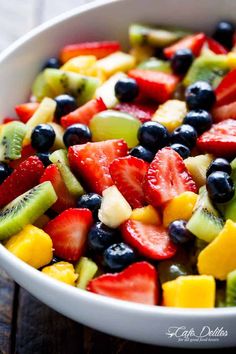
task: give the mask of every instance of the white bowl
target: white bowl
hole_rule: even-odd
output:
[[[77,41],[101,39],[118,39],[126,46],[127,42],[128,27],[131,22],[136,21],[159,24],[168,24],[187,27],[197,30],[211,31],[215,23],[220,19],[234,20],[234,15],[236,11],[236,1],[232,0],[180,0],[130,0],[114,1],[99,2],[81,7],[55,19],[41,26],[18,41],[0,55],[0,80],[1,84],[0,103],[0,116],[11,115],[14,106],[23,102],[27,99],[32,82],[43,62],[46,58],[56,54],[63,45]],[[86,292],[66,285],[48,277],[19,260],[0,245],[0,264],[14,280],[36,297],[59,312],[78,322],[110,334],[137,341],[159,345],[189,347],[221,347],[232,346],[236,344],[235,328],[236,324],[236,308],[220,308],[209,310],[197,309],[176,309],[138,304],[113,299]]]

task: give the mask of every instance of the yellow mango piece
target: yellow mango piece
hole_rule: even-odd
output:
[[[152,120],[160,123],[166,127],[169,132],[173,132],[173,130],[181,125],[186,114],[187,114],[187,110],[186,103],[182,101],[174,99],[173,100],[169,100],[164,103],[164,104],[160,105],[156,112],[154,114],[152,118]]]
[[[47,264],[52,260],[53,255],[52,248],[53,248],[52,241],[49,235],[42,230],[35,226],[31,225],[26,225],[19,233],[13,236],[6,242],[5,247],[12,253],[19,258],[33,267],[38,269]]]
[[[119,51],[109,55],[102,59],[98,60],[95,66],[103,71],[107,78],[113,75],[118,72],[126,72],[130,70],[135,67],[136,62],[134,57],[131,55]]]
[[[148,59],[153,56],[154,56],[155,52],[154,48],[150,46],[137,46],[132,48],[131,47],[130,53],[135,59],[137,64]]]
[[[236,223],[230,220],[227,220],[224,227],[217,237],[201,251],[198,257],[198,270],[200,274],[206,274],[211,275],[220,280],[224,280],[227,278],[227,274],[236,268]]]
[[[232,51],[227,54],[227,62],[229,66],[230,69],[235,69],[236,67],[236,49],[235,47]]]
[[[189,157],[186,159],[184,161],[186,167],[190,173],[193,179],[199,188],[204,185],[206,184],[206,171],[213,159],[213,156],[209,154],[206,154],[202,155],[198,155],[193,157]]]
[[[75,286],[75,283],[78,277],[78,274],[76,274],[73,265],[67,262],[62,261],[43,268],[42,271],[45,274],[53,278],[70,285]]]
[[[175,197],[169,202],[168,202],[163,211],[163,223],[166,228],[171,222],[180,219],[188,221],[191,217],[196,203],[198,198],[198,195],[192,192],[187,191]]]
[[[181,276],[174,280],[162,284],[163,294],[163,300],[164,306],[184,308],[213,308],[215,303],[215,281],[213,277],[208,275],[190,275],[188,276]]]
[[[82,56],[84,55],[76,57],[75,57],[66,62],[60,69],[65,71],[69,71],[78,73],[83,75],[87,75],[88,70],[97,62],[96,57],[92,55],[88,55]]]
[[[153,206],[149,205],[144,207],[134,209],[131,214],[130,219],[140,221],[147,224],[160,225],[161,223],[161,219],[160,215],[156,209]]]

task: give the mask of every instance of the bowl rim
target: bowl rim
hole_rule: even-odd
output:
[[[147,305],[113,298],[85,291],[58,281],[46,275],[19,259],[11,253],[0,242],[0,248],[1,264],[7,273],[7,269],[4,267],[4,263],[12,264],[14,269],[20,269],[20,272],[32,279],[36,278],[40,281],[41,285],[59,291],[63,291],[65,295],[76,297],[86,302],[91,302],[111,309],[116,308],[125,312],[142,315],[143,314],[153,317],[162,315],[170,318],[174,315],[175,316],[187,319],[193,317],[199,318],[206,317],[212,319],[222,316],[227,318],[236,316],[236,307],[227,307],[207,309],[201,308],[179,308],[160,306]],[[81,5],[49,20],[33,29],[21,37],[0,53],[0,65],[10,55],[22,45],[27,42],[53,27],[63,23],[69,19],[77,16],[91,10],[117,2],[130,1],[128,0],[96,0],[91,3]]]

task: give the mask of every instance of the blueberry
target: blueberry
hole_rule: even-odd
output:
[[[91,134],[90,130],[87,125],[81,124],[74,124],[69,127],[66,130],[63,136],[63,139],[64,143],[66,146],[67,147],[74,145],[87,143],[87,142],[91,141]]]
[[[138,96],[139,92],[139,88],[137,84],[136,80],[126,77],[128,78],[123,78],[117,81],[117,82],[115,85],[115,94],[118,100],[122,102],[130,102],[132,101]]]
[[[174,130],[171,137],[171,140],[173,144],[176,143],[184,145],[191,149],[195,146],[197,138],[197,133],[195,129],[190,125],[186,124],[184,124]]]
[[[130,155],[141,159],[147,162],[151,162],[154,159],[155,153],[147,149],[141,145],[139,145],[135,147],[130,151]]]
[[[56,104],[55,118],[59,121],[61,117],[64,116],[77,109],[77,106],[75,98],[67,94],[63,94],[61,95],[60,95],[55,98]]]
[[[122,242],[121,243],[117,243],[110,246],[105,250],[104,255],[104,262],[107,267],[114,271],[118,271],[121,270],[132,263],[136,261],[136,255],[133,249],[128,245]]]
[[[13,169],[11,168],[6,164],[2,162],[0,162],[0,184],[2,184],[7,177],[12,173]]]
[[[212,115],[208,112],[206,110],[200,109],[196,109],[198,110],[193,110],[188,112],[184,119],[183,123],[186,124],[188,124],[195,128],[198,134],[199,135],[208,130],[212,125],[213,120],[212,119]]]
[[[168,230],[169,235],[172,241],[176,244],[183,244],[192,240],[193,239],[193,235],[186,227],[187,222],[184,220],[175,220],[169,225]]]
[[[42,69],[43,70],[47,68],[59,69],[60,68],[62,64],[60,60],[59,59],[55,57],[52,57],[48,59],[45,63]]]
[[[95,193],[89,193],[81,196],[77,203],[77,207],[80,208],[86,208],[92,211],[93,215],[96,217],[97,217],[98,211],[101,205],[102,197],[99,195]]]
[[[115,242],[117,241],[117,231],[108,227],[100,222],[96,222],[92,227],[90,231],[88,236],[88,240],[89,248],[95,252],[99,252],[98,253],[102,252]]]
[[[213,38],[225,47],[230,50],[233,46],[233,42],[235,30],[235,26],[230,22],[226,21],[220,21],[217,25],[213,34]]]
[[[44,152],[49,150],[53,145],[55,140],[56,135],[54,130],[52,126],[48,124],[38,124],[33,130],[31,137],[31,144],[34,149],[40,152]]]
[[[49,152],[40,152],[42,153],[38,153],[36,154],[46,168],[48,166],[52,163],[49,158],[50,154]]]
[[[150,122],[146,122],[139,128],[138,135],[138,139],[141,145],[142,145],[148,149],[155,152],[160,149],[169,144],[169,134],[167,129],[161,124],[156,122],[148,121]]]
[[[191,85],[187,88],[185,93],[187,105],[190,111],[191,110],[201,109],[209,111],[212,107],[215,102],[216,99],[214,91],[209,83],[204,81],[197,81]]]
[[[232,180],[229,175],[225,172],[219,171],[217,171],[212,173],[208,176],[206,185],[209,196],[214,202],[219,203],[225,203],[229,201],[233,198],[234,194],[234,185]]]
[[[216,159],[212,161],[207,170],[206,174],[207,178],[211,173],[218,171],[226,172],[226,173],[230,175],[232,171],[231,165],[230,164],[226,159],[222,158],[216,158]]]
[[[190,49],[184,48],[186,49],[181,49],[177,50],[171,60],[171,66],[173,70],[176,74],[183,75],[187,72],[193,61],[194,57],[192,52]]]
[[[176,143],[174,145],[173,143],[170,147],[174,150],[184,159],[188,158],[190,155],[190,149],[186,146],[182,144]]]

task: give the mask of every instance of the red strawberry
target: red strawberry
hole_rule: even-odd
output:
[[[91,211],[87,209],[73,208],[66,210],[52,220],[44,227],[44,231],[49,234],[52,240],[55,251],[55,255],[64,259],[68,261],[77,261],[80,256],[82,256],[85,250],[86,246],[87,237],[89,230],[92,225],[93,220]]]
[[[187,36],[180,40],[176,43],[164,49],[164,54],[166,58],[171,59],[177,50],[182,49],[190,49],[192,52],[194,56],[198,56],[204,43],[206,38],[204,33],[200,33],[196,34]]]
[[[110,297],[128,301],[141,303],[149,305],[156,305],[158,302],[158,296],[157,273],[155,269],[150,263],[144,262],[138,262],[131,265],[121,272],[112,274],[105,274],[98,277],[90,281],[87,290],[98,294]]]
[[[96,114],[107,109],[107,108],[102,99],[103,98],[96,98],[98,99],[93,99],[77,109],[76,110],[61,118],[61,125],[65,128],[73,124],[79,123],[83,124],[88,125],[90,121],[93,117]]]
[[[10,161],[9,166],[15,169],[17,167],[24,161],[29,157],[33,155],[35,155],[36,152],[31,145],[27,145],[23,147],[21,153],[21,157],[19,159]]]
[[[53,210],[59,213],[69,208],[74,207],[76,203],[75,199],[69,192],[66,186],[56,165],[52,164],[51,163],[45,170],[40,180],[40,184],[46,181],[50,181],[51,182],[58,197],[57,201],[56,202],[52,207]]]
[[[154,109],[154,106],[152,105],[147,105],[135,103],[119,103],[113,108],[116,110],[126,113],[130,114],[141,121],[143,123],[147,122],[145,121],[150,121],[157,108],[156,104]]]
[[[216,102],[217,106],[220,106],[225,105],[234,102],[236,99],[236,69],[235,69],[231,71],[226,75],[218,86],[215,92],[216,96]]]
[[[115,158],[122,157],[126,155],[128,150],[126,142],[122,140],[109,140],[105,141],[80,145],[71,146],[69,149],[69,153],[68,155],[70,164],[72,168],[76,173],[82,177],[90,190],[101,195],[103,190],[113,185],[113,182],[109,171],[109,167]]]
[[[103,41],[99,42],[88,42],[68,45],[63,48],[60,54],[60,58],[63,63],[74,57],[75,57],[82,55],[93,55],[97,57],[97,59],[99,59],[120,50],[120,45],[118,42],[114,41]]]
[[[195,183],[192,179],[184,164],[183,160],[178,153],[169,147],[167,147],[158,151],[154,159],[151,163],[147,172],[144,185],[144,192],[149,203],[155,206],[160,206],[174,198],[176,196],[186,191],[191,191],[196,192],[197,188]]]
[[[37,156],[31,156],[20,164],[4,182],[0,186],[0,207],[4,206],[13,200],[20,195],[24,193],[38,184],[41,176],[43,174],[44,168],[43,164]]]
[[[204,133],[198,138],[197,143],[198,148],[205,152],[211,153],[220,156],[234,156],[236,153],[236,120],[231,119],[227,119],[217,124],[214,124],[211,129]]]
[[[17,106],[16,105],[15,110],[18,116],[23,123],[26,123],[32,116],[35,112],[39,106],[39,103],[35,102],[28,102],[30,103],[25,103]]]
[[[236,119],[236,102],[232,102],[232,103],[218,107],[215,107],[212,111],[212,115],[215,122],[218,122],[223,121],[230,118],[231,119]]]
[[[206,38],[206,42],[207,44],[209,49],[213,52],[218,55],[223,54],[227,54],[228,52],[225,47],[224,47],[218,42],[212,38],[208,37]]]
[[[112,179],[114,183],[125,198],[128,202],[133,208],[137,208],[142,207],[145,203],[145,198],[142,186],[144,181],[145,176],[149,165],[148,163],[138,158],[131,156],[127,156],[116,159],[111,163],[110,168],[110,172]]]
[[[9,117],[4,117],[2,123],[5,124],[15,121],[19,121],[18,120],[17,118]]]
[[[158,260],[166,259],[170,258],[174,256],[177,250],[176,246],[171,241],[167,231],[163,226],[150,225],[139,221],[130,219],[125,222],[121,225],[121,232],[123,237],[126,242],[132,246],[137,249],[140,254],[151,259]]]
[[[157,71],[144,70],[138,69],[134,69],[129,72],[129,76],[136,80],[140,89],[141,94],[143,94],[152,99],[156,100],[161,103],[169,99],[172,95],[177,85],[179,79],[176,76],[169,74]]]

